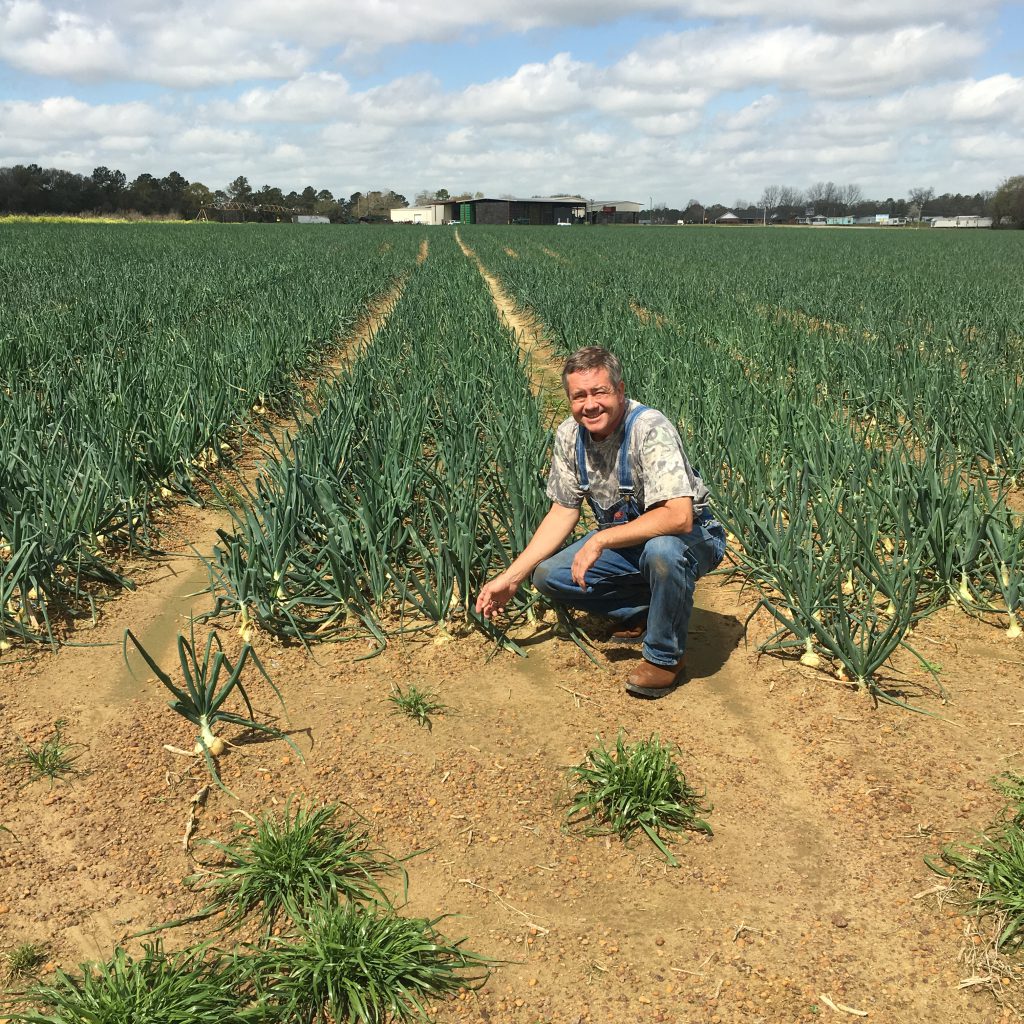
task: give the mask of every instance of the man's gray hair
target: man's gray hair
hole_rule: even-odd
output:
[[[568,358],[565,364],[562,375],[563,388],[568,392],[568,375],[575,373],[603,369],[607,370],[613,387],[617,388],[622,382],[622,367],[618,358],[610,351],[605,348],[597,346],[587,346],[579,349]]]

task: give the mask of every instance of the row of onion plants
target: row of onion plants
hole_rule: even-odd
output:
[[[1019,636],[1024,549],[1020,483],[1024,408],[1019,395],[1024,353],[1007,312],[1023,304],[1010,269],[1024,254],[1020,244],[1002,239],[969,242],[970,253],[988,261],[969,275],[942,250],[939,237],[716,231],[522,233],[477,229],[466,236],[521,304],[539,314],[557,345],[568,351],[582,344],[604,343],[623,358],[630,393],[673,416],[715,496],[715,511],[733,533],[734,569],[758,587],[761,604],[779,623],[766,648],[791,647],[813,666],[825,655],[836,670],[885,700],[893,694],[878,682],[880,669],[898,648],[912,646],[912,629],[919,618],[951,600],[972,613],[1002,617],[1010,636]],[[933,274],[899,273],[899,267],[923,265]]]
[[[0,652],[18,642],[53,641],[58,621],[94,611],[93,601],[130,582],[118,566],[124,554],[154,545],[153,511],[160,498],[178,492],[197,500],[194,480],[227,457],[239,426],[251,413],[288,405],[298,378],[323,358],[323,352],[350,331],[368,302],[414,265],[418,238],[357,230],[316,233],[281,225],[223,227],[216,225],[0,225],[0,450]]]
[[[543,472],[550,436],[540,404],[529,388],[528,366],[510,331],[498,320],[487,287],[447,234],[432,240],[430,258],[412,275],[386,322],[336,379],[322,384],[314,420],[304,423],[272,453],[253,489],[240,504],[232,531],[224,534],[210,567],[221,607],[239,612],[243,635],[257,626],[276,636],[310,641],[371,634],[379,651],[393,631],[439,626],[438,639],[469,624],[478,587],[520,547],[544,512]]]

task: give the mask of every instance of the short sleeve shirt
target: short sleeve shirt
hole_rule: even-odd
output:
[[[634,495],[639,507],[644,510],[659,502],[678,497],[693,498],[695,517],[708,510],[709,492],[689,462],[677,430],[668,418],[656,410],[649,409],[639,414],[633,425],[628,456],[633,476]],[[583,498],[577,464],[576,445],[579,426],[570,416],[557,429],[546,493],[550,500],[565,507],[580,508]],[[592,499],[603,508],[610,508],[619,499],[617,461],[624,434],[625,416],[622,423],[606,440],[597,441],[589,437],[584,441]],[[630,400],[627,407],[627,414],[640,404]]]

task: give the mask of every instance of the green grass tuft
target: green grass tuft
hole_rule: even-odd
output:
[[[9,950],[2,955],[2,959],[4,966],[4,973],[8,983],[21,979],[27,979],[34,978],[48,959],[48,950],[44,944],[25,942]]]
[[[81,755],[72,752],[82,745],[66,742],[63,731],[67,721],[60,719],[55,722],[53,734],[36,746],[21,739],[22,750],[8,761],[8,765],[24,772],[26,781],[31,782],[44,778],[48,779],[51,785],[58,779],[63,780],[83,773],[74,766]]]
[[[267,1019],[262,1009],[252,1004],[236,957],[210,953],[202,948],[167,954],[159,944],[144,946],[144,954],[136,960],[119,947],[109,961],[82,964],[77,975],[58,970],[53,981],[32,985],[11,1009],[4,1008],[12,1024],[124,1024],[147,1021],[169,1024],[250,1024]]]
[[[411,685],[404,691],[393,683],[393,693],[386,699],[394,705],[395,713],[406,715],[415,719],[418,724],[425,727],[429,730],[432,728],[431,715],[442,713],[448,709],[445,705],[439,702],[435,693],[419,690],[415,685]]]
[[[689,830],[712,834],[711,826],[699,815],[709,813],[712,807],[702,805],[705,794],[692,789],[673,758],[679,747],[662,743],[656,735],[628,746],[620,730],[614,750],[609,751],[601,740],[597,748],[590,750],[582,764],[569,769],[570,783],[582,787],[572,796],[565,823],[567,827],[583,826],[587,834],[618,834],[625,842],[640,830],[652,841],[671,866],[678,867],[679,863],[665,845],[663,834]]]
[[[388,900],[378,881],[390,875],[405,875],[399,862],[372,847],[367,832],[353,825],[336,822],[337,804],[310,810],[288,802],[281,816],[267,815],[235,826],[236,834],[229,843],[209,841],[202,844],[219,852],[225,863],[205,872],[191,876],[185,881],[210,895],[210,903],[199,916],[204,917],[223,911],[225,928],[235,928],[252,914],[258,914],[262,925],[269,931],[283,914],[297,921],[324,902]]]
[[[279,1019],[314,1024],[374,1024],[386,1021],[430,1021],[427,1001],[444,998],[464,989],[477,989],[487,980],[492,962],[487,958],[462,949],[462,940],[451,942],[434,929],[440,919],[412,919],[399,916],[388,906],[323,905],[299,925],[297,935],[272,941],[271,946],[257,956],[261,964],[259,975],[268,1001],[279,1006]]]
[[[981,917],[993,916],[999,933],[995,940],[995,950],[1024,950],[1024,777],[1006,772],[994,781],[994,787],[1008,799],[1001,818],[974,844],[955,844],[944,847],[939,856],[940,863],[931,858],[924,858],[929,867],[949,879],[961,903]]]

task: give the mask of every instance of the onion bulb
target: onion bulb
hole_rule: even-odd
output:
[[[805,639],[805,650],[799,659],[801,664],[808,667],[815,668],[820,667],[820,658],[814,650],[811,638]]]
[[[226,743],[222,738],[211,734],[210,738],[206,740],[206,748],[212,757],[221,756],[226,748]],[[193,750],[197,755],[202,756],[204,748],[202,742],[197,740]]]

